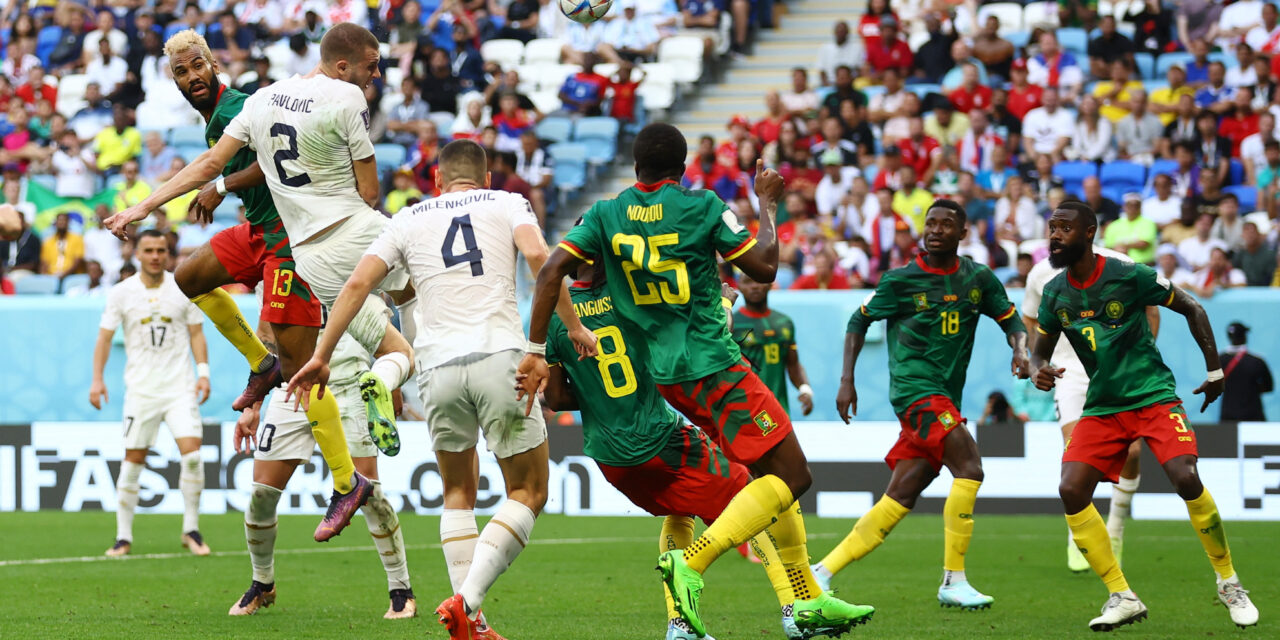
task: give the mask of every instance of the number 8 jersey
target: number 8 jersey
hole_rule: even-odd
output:
[[[362,210],[371,210],[357,192],[353,161],[373,157],[374,150],[368,134],[369,110],[363,92],[355,85],[319,74],[312,77],[295,76],[260,90],[248,98],[240,112],[224,129],[225,134],[248,144],[256,153],[281,220],[294,244],[309,240],[322,230]]]
[[[559,245],[580,259],[604,259],[608,290],[626,334],[647,354],[646,362],[657,384],[672,384],[696,380],[729,367],[741,361],[740,351],[727,329],[725,310],[721,304],[721,283],[716,257],[717,251],[729,261],[743,254],[755,244],[755,239],[714,192],[686,189],[670,180],[651,185],[639,184],[622,192],[616,199],[596,202]]]
[[[526,339],[516,300],[515,285],[517,250],[514,237],[515,229],[527,224],[542,234],[536,217],[526,199],[514,193],[481,189],[471,190],[447,193],[402,210],[389,221],[365,254],[379,257],[391,270],[400,265],[406,266],[420,302],[416,309],[418,330],[414,348],[419,370],[430,369],[471,354],[486,354],[525,349]]]

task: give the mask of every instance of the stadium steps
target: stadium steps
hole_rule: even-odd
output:
[[[789,3],[776,17],[778,29],[757,31],[751,56],[726,62],[716,70],[709,70],[704,80],[691,92],[685,92],[665,120],[680,128],[693,148],[701,136],[709,135],[719,139],[724,137],[728,120],[736,113],[754,120],[764,113],[763,96],[767,91],[785,89],[790,83],[789,70],[797,66],[811,69],[816,59],[816,45],[829,39],[835,22],[842,19],[854,24],[865,3],[861,0],[804,0]],[[580,197],[570,203],[569,211],[563,212],[551,221],[550,237],[557,241],[579,216],[597,200],[611,198],[634,183],[630,147],[620,149],[618,162],[591,181]],[[811,84],[816,84],[817,76],[811,76]]]

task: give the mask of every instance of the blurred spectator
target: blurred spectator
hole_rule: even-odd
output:
[[[1206,266],[1195,272],[1193,283],[1190,288],[1198,297],[1205,298],[1213,296],[1218,290],[1245,286],[1246,280],[1244,273],[1239,269],[1234,268],[1230,262],[1229,249],[1219,240],[1210,240],[1209,260]]]
[[[864,110],[856,106],[853,100],[846,100],[840,103],[839,115],[844,132],[844,138],[853,143],[859,155],[859,164],[864,165],[875,163],[875,156],[876,140],[874,132],[870,126],[863,118]]]
[[[73,4],[64,4],[55,13],[55,21],[59,39],[47,57],[54,73],[73,70],[82,63],[83,43],[85,36],[85,16],[78,6]]]
[[[1120,218],[1120,209],[1116,202],[1102,195],[1101,182],[1097,177],[1091,176],[1085,178],[1082,183],[1084,195],[1083,201],[1095,211],[1100,228]]]
[[[832,216],[852,188],[853,181],[859,174],[859,170],[852,166],[842,166],[843,160],[841,152],[835,149],[829,149],[820,154],[819,161],[823,169],[824,175],[821,181],[817,185],[815,193],[815,205],[819,214],[825,216]]]
[[[415,78],[407,76],[401,81],[401,91],[402,101],[390,110],[387,119],[387,128],[390,141],[399,144],[407,146],[411,145],[417,140],[417,132],[424,122],[429,121],[430,108],[419,92]]]
[[[470,21],[454,22],[451,28],[453,43],[453,48],[450,59],[453,72],[458,79],[463,92],[474,90],[482,90],[486,84],[483,61],[476,43],[476,36],[475,27]]]
[[[396,171],[393,177],[393,188],[387,195],[385,201],[386,212],[394,216],[412,202],[420,201],[423,197],[423,193],[416,187],[413,171],[406,168],[401,168]]]
[[[1112,146],[1113,132],[1111,122],[1101,115],[1098,100],[1092,96],[1085,96],[1080,102],[1077,121],[1074,126],[1070,147],[1063,153],[1067,159],[1100,163],[1112,160],[1115,154]]]
[[[877,216],[879,212],[879,204],[877,199],[871,195],[869,186],[865,178],[860,175],[855,175],[850,182],[848,193],[841,198],[836,208],[836,216],[833,224],[837,237],[849,240],[860,236],[867,221]]]
[[[819,101],[817,95],[808,85],[807,71],[801,67],[795,67],[791,73],[792,83],[791,90],[782,94],[780,98],[784,109],[794,117],[806,118],[819,109]]]
[[[827,86],[835,79],[837,88],[841,86],[837,77],[837,69],[842,66],[851,69],[860,65],[864,60],[866,52],[858,40],[850,37],[850,29],[848,23],[844,20],[839,20],[835,23],[833,41],[826,42],[819,49],[816,64],[818,70],[820,85]]]
[[[905,76],[910,74],[914,64],[913,55],[910,48],[906,42],[898,38],[898,21],[892,16],[886,15],[880,19],[880,38],[877,44],[867,46],[868,61],[872,77],[879,78],[887,68],[897,69],[901,75]]]
[[[410,152],[407,162],[413,169],[418,187],[424,194],[437,195],[435,180],[435,174],[438,164],[438,155],[441,147],[437,127],[433,121],[428,120],[422,123],[417,132],[418,137]],[[496,130],[490,125],[484,131],[492,134],[492,139],[486,140],[482,137],[478,142],[487,149],[493,149],[496,142]]]
[[[1131,93],[1132,111],[1118,122],[1115,132],[1116,144],[1119,157],[1149,167],[1154,160],[1157,147],[1165,130],[1158,117],[1149,112],[1147,95],[1144,90],[1138,89]]]
[[[1280,53],[1280,25],[1277,20],[1280,16],[1275,5],[1270,3],[1264,3],[1260,14],[1261,22],[1245,34],[1244,42],[1248,44],[1253,50],[1261,54],[1268,55]]]
[[[986,403],[982,417],[978,421],[978,427],[1020,427],[1026,419],[1016,415],[1014,410],[1003,393],[997,391],[990,394]]]
[[[995,205],[996,238],[1019,243],[1028,240],[1044,238],[1045,220],[1039,215],[1034,202],[1025,191],[1022,177],[1014,175],[1006,181],[1004,192]]]
[[[814,273],[798,276],[791,286],[792,290],[842,290],[849,289],[850,285],[845,275],[835,270],[835,258],[830,251],[820,251],[813,256]]]
[[[965,114],[975,109],[986,109],[991,106],[992,92],[990,88],[979,82],[978,70],[976,65],[968,63],[961,66],[962,78],[960,85],[951,91],[947,96],[954,108]]]
[[[638,17],[636,0],[618,0],[622,10],[621,15],[609,20],[602,36],[602,41],[597,49],[599,53],[607,62],[620,63],[623,59],[633,62],[643,62],[654,57],[660,36],[651,19],[647,17]]]
[[[925,135],[923,122],[919,116],[912,116],[908,122],[908,136],[897,141],[897,145],[901,153],[902,161],[908,166],[912,167],[921,184],[930,184],[941,160],[941,146],[937,140]],[[917,225],[917,229],[923,228],[923,212]]]
[[[934,201],[933,195],[921,187],[917,180],[917,174],[914,168],[909,164],[904,164],[899,171],[902,187],[893,195],[892,204],[893,211],[911,222],[912,229],[923,229],[925,214]]]
[[[57,99],[56,79],[49,78],[45,75],[43,66],[36,64],[29,70],[26,83],[17,87],[14,95],[30,106],[34,106],[40,99],[47,100],[51,106],[56,107]]]
[[[241,29],[233,12],[225,11],[218,16],[218,23],[221,28],[208,34],[207,43],[222,69],[235,78],[247,70],[254,41],[253,35],[249,29]]]
[[[55,194],[61,198],[90,198],[96,193],[96,180],[95,159],[93,153],[87,149],[82,149],[80,141],[73,132],[68,130],[63,132],[58,142],[58,147],[51,159],[51,169],[56,178],[55,185]]]
[[[1200,41],[1210,41],[1218,37],[1218,21],[1222,11],[1222,5],[1211,0],[1185,0],[1179,4],[1176,19],[1177,34],[1179,42],[1185,46],[1189,43]]]
[[[427,103],[431,112],[446,112],[452,114],[457,114],[458,95],[462,92],[461,82],[453,71],[449,53],[442,49],[433,49],[428,58],[427,76],[422,82],[422,97]]]
[[[1225,195],[1220,191],[1219,184],[1214,173],[1209,171],[1202,171],[1199,175],[1200,188],[1198,193],[1190,198],[1184,198],[1183,213],[1182,218],[1183,222],[1198,226],[1198,219],[1206,215],[1210,217],[1210,224],[1219,214],[1219,207]],[[1183,257],[1191,261],[1197,267],[1202,266],[1203,262],[1196,262],[1184,252]]]
[[[905,115],[907,97],[914,95],[904,89],[900,75],[897,70],[890,68],[882,76],[884,91],[870,99],[868,110],[868,118],[873,124],[882,125],[890,118]]]
[[[129,278],[137,273],[137,267],[131,263],[126,263],[121,267],[117,281]]]
[[[86,225],[86,230],[83,235],[86,260],[99,264],[103,268],[105,281],[109,285],[114,283],[125,260],[122,254],[122,242],[107,229],[104,221],[112,215],[112,210],[105,204],[99,204],[95,207],[96,225]]]
[[[1173,22],[1172,13],[1163,9],[1161,0],[1144,0],[1142,4],[1134,3],[1129,5],[1129,13],[1122,19],[1133,24],[1135,29],[1134,44],[1136,50],[1157,55],[1170,51]]]
[[[1011,42],[999,36],[999,19],[994,15],[988,15],[984,22],[984,26],[975,36],[973,40],[973,55],[982,62],[988,72],[993,75],[1004,78],[1009,78],[1011,66],[1014,62],[1016,50]]]
[[[1026,279],[1035,263],[1034,257],[1028,253],[1018,253],[1015,260],[1016,272],[1010,279],[1005,282],[1006,287],[1013,288],[1025,288],[1026,284]]]
[[[88,283],[72,286],[62,293],[68,297],[89,297],[104,296],[110,287],[104,280],[104,271],[102,265],[95,261],[90,260],[86,264],[86,273],[89,278]]]
[[[81,139],[92,139],[102,130],[110,126],[113,121],[112,105],[102,96],[99,86],[96,82],[88,82],[83,99],[86,105],[75,113],[68,124],[74,130]]]
[[[1252,90],[1246,86],[1237,90],[1234,108],[1220,120],[1217,134],[1231,143],[1231,156],[1237,158],[1241,157],[1241,146],[1245,138],[1259,132],[1260,128],[1258,114],[1254,113],[1251,105],[1252,99]]]
[[[1142,215],[1142,196],[1134,191],[1124,195],[1124,216],[1105,226],[1104,243],[1106,247],[1126,254],[1135,262],[1150,265],[1154,264],[1158,231],[1155,223]]]
[[[1244,222],[1239,212],[1239,204],[1237,196],[1232,193],[1225,193],[1218,207],[1218,215],[1214,222],[1210,235],[1214,239],[1222,241],[1230,251],[1234,251],[1243,246],[1243,230]]]
[[[1276,272],[1277,258],[1275,250],[1268,245],[1266,237],[1272,226],[1271,219],[1264,213],[1253,213],[1244,217],[1241,236],[1242,240],[1241,246],[1233,253],[1233,265],[1245,274],[1247,286],[1270,286]]]
[[[602,43],[606,26],[604,21],[598,21],[585,25],[575,22],[566,20],[569,24],[564,39],[565,43],[562,47],[562,58],[564,63],[582,65],[587,54],[594,55]],[[556,2],[549,2],[553,5],[559,4]],[[555,19],[560,20],[559,15]]]
[[[1267,163],[1257,171],[1256,185],[1259,190],[1259,206],[1269,210],[1280,196],[1280,143],[1275,140],[1264,143],[1264,153]]]
[[[498,111],[500,97],[503,93],[512,92],[516,95],[521,109],[536,112],[537,110],[531,99],[526,95],[519,91],[521,80],[517,71],[513,69],[503,72],[497,68],[494,75],[494,81],[489,83],[484,89],[483,95],[486,105],[491,113]]]
[[[1100,82],[1096,85],[1092,95],[1100,101],[1100,113],[1113,124],[1117,123],[1133,109],[1132,96],[1134,92],[1143,90],[1143,86],[1140,81],[1132,79],[1132,62],[1126,58],[1119,58],[1110,64],[1109,69],[1108,80]]]
[[[1153,181],[1154,194],[1142,201],[1142,215],[1161,228],[1178,220],[1182,213],[1182,198],[1173,192],[1173,178],[1167,174],[1157,174]]]
[[[1219,357],[1224,364],[1225,387],[1220,415],[1220,421],[1249,421],[1264,422],[1266,418],[1260,395],[1274,391],[1274,383],[1267,363],[1260,357],[1248,351],[1246,347],[1247,335],[1251,328],[1236,320],[1228,325],[1226,331],[1230,345]]]
[[[842,137],[843,131],[842,124],[838,118],[830,117],[822,121],[819,140],[810,147],[810,152],[813,157],[819,157],[831,150],[837,150],[840,156],[842,165],[849,166],[856,166],[858,158],[858,151],[856,146],[849,140]]]
[[[1177,247],[1178,254],[1185,260],[1191,270],[1198,272],[1209,264],[1212,250],[1216,243],[1221,243],[1211,238],[1211,232],[1214,220],[1214,216],[1204,212],[1195,219],[1194,235],[1181,241]]]
[[[40,271],[40,264],[42,248],[40,239],[24,216],[20,216],[23,229],[17,240],[9,241],[0,241],[0,262],[3,266],[3,271],[11,278],[15,279],[19,277]]]
[[[1187,49],[1193,56],[1192,60],[1186,64],[1187,83],[1192,87],[1198,89],[1209,82],[1209,68],[1212,64],[1208,59],[1209,47],[1205,41],[1198,40],[1192,42]]]
[[[595,55],[585,53],[582,57],[582,70],[567,77],[560,89],[559,96],[565,111],[571,114],[594,116],[602,115],[600,106],[604,99],[609,83],[608,79],[594,72]]]
[[[1256,184],[1256,180],[1259,170],[1267,164],[1264,145],[1265,143],[1274,139],[1275,117],[1270,111],[1264,111],[1258,115],[1258,131],[1244,138],[1240,146],[1239,155],[1245,170],[1245,184]]]
[[[945,75],[953,68],[954,64],[950,54],[952,45],[956,40],[955,35],[944,31],[938,18],[932,14],[925,17],[925,26],[928,36],[928,40],[919,46],[914,55],[915,69],[911,76],[916,81],[935,83],[940,83]],[[868,45],[868,51],[872,50]]]
[[[127,109],[122,105],[115,105],[112,109],[112,125],[101,130],[94,139],[94,149],[97,155],[97,166],[99,170],[111,176],[126,162],[140,155],[142,149],[140,132],[130,124]]]
[[[25,174],[30,162],[37,159],[43,155],[28,126],[30,118],[22,102],[15,100],[10,103],[8,111],[8,124],[11,130],[2,137],[3,154],[7,162],[16,162],[19,172]]]
[[[1201,109],[1207,109],[1219,115],[1233,107],[1236,90],[1225,84],[1225,66],[1219,61],[1214,61],[1209,64],[1208,71],[1208,83],[1197,91],[1195,97],[1196,106]]]
[[[718,160],[713,137],[703,136],[700,140],[694,159],[687,167],[683,181],[688,188],[712,190],[724,200],[733,200],[738,188],[736,167],[728,166]],[[800,147],[795,152],[804,151],[807,155],[807,149]]]
[[[537,31],[540,19],[539,12],[539,4],[537,0],[513,0],[506,8],[506,24],[496,33],[496,38],[518,40],[526,44],[537,37]]]
[[[305,75],[311,72],[320,63],[320,55],[319,46],[312,43],[302,33],[296,33],[288,38],[288,47],[290,54],[285,65],[285,76],[300,75]]]
[[[401,7],[401,18],[390,30],[388,41],[391,47],[391,55],[399,59],[399,68],[407,71],[411,69],[414,55],[418,51],[419,42],[428,37],[421,18],[422,8],[420,0],[407,0]]]
[[[177,156],[176,152],[166,144],[160,131],[148,131],[145,137],[145,148],[139,156],[140,172],[143,179],[151,183],[156,183],[161,175],[168,171],[173,159]]]
[[[1083,73],[1072,52],[1060,50],[1058,41],[1053,31],[1044,31],[1039,39],[1040,53],[1030,58],[1028,62],[1028,81],[1032,84],[1049,89],[1057,90],[1061,97],[1073,101],[1078,94],[1084,81]]]
[[[1072,140],[1076,124],[1071,114],[1059,106],[1059,98],[1056,91],[1048,91],[1043,94],[1044,106],[1033,109],[1027,113],[1022,123],[1023,141],[1023,149],[1026,156],[1034,161],[1039,155],[1048,155],[1054,163],[1062,160],[1063,153]]]
[[[450,130],[451,136],[455,139],[477,139],[484,128],[491,125],[491,119],[483,95],[473,92],[462,96],[463,107],[459,112]]]
[[[82,236],[70,230],[70,215],[66,212],[57,214],[52,233],[43,242],[41,252],[41,273],[64,277],[70,274],[83,272],[85,249]]]
[[[516,152],[515,172],[531,186],[531,202],[540,219],[545,218],[547,195],[553,187],[554,162],[549,153],[540,147],[536,132],[528,130],[521,135],[519,148]]]
[[[1242,42],[1236,45],[1235,50],[1237,65],[1228,70],[1225,77],[1225,83],[1230,87],[1238,89],[1242,87],[1252,87],[1257,84],[1259,78],[1254,65],[1254,50],[1247,44]],[[1264,76],[1269,75],[1264,72]]]
[[[879,45],[881,34],[881,19],[887,15],[897,18],[888,0],[869,0],[866,13],[861,16],[857,27],[858,35],[862,38],[864,46],[868,51]]]
[[[905,218],[894,211],[892,207],[893,190],[887,187],[876,188],[874,194],[877,204],[875,215],[866,217],[861,235],[868,243],[869,254],[873,267],[877,273],[883,271],[882,263],[886,260],[894,245],[894,237],[899,224],[906,226],[910,233],[910,222]]]
[[[1152,112],[1160,116],[1162,123],[1167,126],[1172,124],[1180,111],[1180,104],[1183,96],[1190,96],[1194,102],[1194,89],[1186,85],[1186,72],[1180,64],[1173,64],[1166,73],[1168,86],[1156,89],[1151,95],[1150,99]]]
[[[952,45],[949,52],[953,65],[943,78],[941,84],[944,91],[949,92],[960,86],[963,78],[963,66],[968,65],[974,66],[978,74],[980,83],[984,85],[988,84],[987,72],[982,62],[977,58],[972,56],[972,52],[965,40],[956,40]]]
[[[186,224],[179,229],[176,245],[177,255],[182,256],[188,256],[200,247],[206,244],[215,234],[223,229],[224,225],[216,222],[200,219],[193,213],[188,213],[185,220]]]
[[[1100,35],[1089,42],[1087,49],[1091,75],[1095,78],[1113,77],[1114,63],[1119,60],[1132,64],[1135,47],[1133,42],[1128,37],[1116,31],[1116,18],[1112,15],[1103,15],[1099,24]]]
[[[903,267],[909,264],[915,257],[918,252],[918,240],[909,224],[900,220],[895,227],[893,247],[887,255],[887,263],[882,263],[881,273],[889,270]]]
[[[21,85],[29,82],[29,75],[32,70],[41,65],[40,59],[23,49],[21,44],[16,42],[10,42],[7,48],[7,54],[4,60],[0,65],[0,70],[10,81],[14,85]]]
[[[152,193],[152,189],[147,183],[139,179],[139,166],[137,160],[126,160],[121,169],[123,180],[120,184],[115,198],[114,207],[117,211],[122,211],[141,202]]]
[[[1179,100],[1175,118],[1165,128],[1161,148],[1161,154],[1165,156],[1177,156],[1177,148],[1182,145],[1188,145],[1193,159],[1197,148],[1196,144],[1199,137],[1196,120],[1197,111],[1192,97],[1184,94]]]
[[[1196,143],[1196,162],[1200,168],[1216,175],[1219,184],[1225,184],[1228,175],[1232,146],[1229,140],[1219,135],[1218,130],[1217,118],[1213,112],[1203,109],[1196,117],[1197,136]]]
[[[954,113],[954,108],[950,102],[944,102],[937,105],[931,114],[927,116],[924,122],[924,131],[925,135],[936,140],[940,145],[954,148],[971,128],[970,118],[962,113]]]
[[[764,145],[772,143],[778,138],[779,132],[783,123],[789,121],[791,117],[783,108],[779,94],[776,90],[769,90],[765,95],[766,115],[751,126],[751,134]]]
[[[1233,43],[1241,41],[1249,31],[1261,24],[1261,11],[1263,3],[1259,0],[1239,0],[1224,7],[1219,17],[1218,31],[1216,43],[1225,50]]]
[[[835,70],[834,77],[833,90],[823,98],[821,106],[823,117],[839,115],[840,105],[846,101],[852,101],[857,108],[864,109],[869,105],[865,94],[854,87],[853,67],[846,65],[840,65]]]
[[[975,183],[982,190],[984,199],[993,199],[1003,192],[1005,183],[1008,178],[1019,174],[1008,164],[1008,153],[1000,138],[988,129],[978,132],[976,124],[974,130],[969,133],[959,147],[961,165],[966,171],[975,172]],[[976,110],[970,120],[981,124],[980,112]],[[1031,195],[1036,198],[1038,192],[1033,184]]]
[[[125,81],[128,67],[125,61],[113,53],[109,40],[105,38],[99,41],[99,55],[87,64],[84,75],[91,81],[98,83],[105,94],[109,97],[116,93]]]
[[[637,77],[635,65],[625,60],[619,66],[613,77],[609,79],[608,91],[612,97],[609,116],[624,123],[636,121],[637,93],[646,73],[641,69]]]
[[[872,185],[872,189],[877,192],[882,188],[886,187],[893,191],[901,189],[903,185],[899,171],[903,164],[902,153],[896,144],[889,144],[883,150],[881,165]]]
[[[328,0],[327,24],[337,24],[343,22],[350,22],[366,27],[370,26],[369,19],[369,5],[363,0]],[[278,30],[282,28],[282,23],[269,21],[264,15],[263,20],[271,30]],[[459,8],[461,4],[459,0],[444,0],[441,5]],[[262,6],[267,4],[272,0],[249,0],[251,2],[257,1]]]
[[[1170,281],[1173,285],[1183,288],[1190,288],[1194,278],[1192,273],[1182,266],[1182,260],[1175,245],[1164,243],[1157,248],[1157,268],[1159,275]]]

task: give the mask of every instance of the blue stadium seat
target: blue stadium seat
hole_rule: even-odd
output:
[[[189,164],[203,153],[209,149],[204,146],[198,146],[186,144],[184,145],[174,145],[173,147],[178,156],[183,158],[185,162]]]
[[[561,142],[548,146],[548,152],[555,161],[553,183],[563,195],[576,191],[585,185],[587,177],[587,146],[579,143]]]
[[[59,292],[64,294],[79,287],[88,286],[91,280],[88,274],[74,274],[66,276],[62,281]]]
[[[1104,188],[1111,187],[1122,189],[1126,191],[1140,191],[1145,183],[1146,175],[1146,168],[1136,163],[1124,161],[1117,161],[1102,165],[1099,178]]]
[[[1145,52],[1138,52],[1133,54],[1135,63],[1138,69],[1141,79],[1146,80],[1151,79],[1155,79],[1155,59],[1152,54]]]
[[[1005,34],[1004,39],[1010,42],[1014,46],[1015,50],[1020,50],[1026,46],[1029,42],[1031,33],[1028,31],[1018,31]]]
[[[176,147],[185,146],[196,146],[208,148],[204,127],[193,125],[173,128],[169,134],[168,144]]]
[[[405,163],[407,156],[407,151],[403,145],[392,143],[383,143],[374,145],[374,149],[375,161],[378,167],[379,171],[393,171]]]
[[[1109,199],[1118,204],[1122,204],[1124,194],[1130,192],[1131,190],[1123,187],[1107,186],[1103,186],[1101,192],[1104,198]]]
[[[571,119],[563,117],[552,116],[543,119],[535,128],[537,134],[539,139],[559,143],[567,142],[572,139],[573,127],[574,123]]]
[[[22,295],[48,295],[57,294],[59,287],[59,278],[51,275],[30,275],[13,281],[15,294]]]
[[[1228,69],[1239,67],[1239,63],[1233,52],[1229,54],[1221,51],[1216,51],[1208,54],[1208,59],[1211,63],[1215,61],[1220,62]]]
[[[1083,180],[1097,175],[1097,165],[1091,162],[1080,162],[1065,162],[1059,163],[1053,167],[1053,175],[1060,177],[1063,181],[1065,190],[1072,195],[1083,198]]]
[[[1149,95],[1155,91],[1161,89],[1169,88],[1169,84],[1167,80],[1163,78],[1157,79],[1142,80],[1143,87]]]
[[[1254,211],[1257,207],[1257,188],[1247,185],[1236,185],[1226,187],[1222,190],[1226,193],[1232,193],[1239,199],[1239,209],[1242,215],[1246,213]]]
[[[1240,160],[1233,158],[1230,161],[1227,185],[1239,185],[1243,183],[1244,173],[1244,166]]]
[[[1155,78],[1165,78],[1168,70],[1172,66],[1176,64],[1183,66],[1194,59],[1193,55],[1184,51],[1161,54],[1156,62]]]
[[[1148,176],[1153,179],[1157,175],[1161,174],[1172,175],[1177,172],[1177,161],[1169,159],[1161,159],[1153,162],[1149,170]]]
[[[623,129],[628,135],[633,136],[637,135],[641,129],[648,124],[648,113],[644,106],[643,99],[641,95],[635,95],[636,100],[634,113],[636,117],[634,121],[626,124]]]
[[[577,124],[574,133],[574,140],[587,146],[587,161],[594,165],[605,165],[613,162],[617,154],[617,144],[620,127],[617,120],[609,117],[590,117],[581,119]]]
[[[906,85],[904,88],[915,94],[922,99],[931,93],[944,94],[942,87],[938,84],[926,84],[916,84]]]
[[[1057,30],[1057,37],[1061,48],[1069,51],[1078,56],[1087,56],[1088,35],[1082,28],[1061,28]],[[1079,60],[1077,62],[1088,62]]]

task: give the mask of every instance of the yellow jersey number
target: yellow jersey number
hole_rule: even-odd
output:
[[[635,392],[637,388],[637,382],[633,366],[627,353],[620,329],[616,326],[607,326],[593,330],[598,339],[598,367],[607,395],[612,398],[624,397]],[[619,386],[615,381],[612,368],[616,365],[624,382]],[[605,343],[606,337],[611,343],[611,348],[606,352]]]
[[[960,323],[960,315],[959,311],[941,311],[942,327],[942,335],[955,335],[959,333]]]
[[[765,364],[777,364],[781,362],[780,353],[780,344],[765,344],[764,348]]]
[[[660,255],[660,247],[678,244],[679,240],[678,234],[674,233],[656,235],[646,238],[640,236],[619,233],[614,235],[611,243],[614,254],[623,258],[622,265],[623,271],[637,305],[648,305],[661,303],[674,304],[684,304],[690,301],[690,293],[688,272],[684,261],[673,259],[662,259]],[[653,282],[644,283],[644,292],[638,286],[632,273],[642,269],[654,275],[669,271],[673,272],[676,282],[675,291],[671,289],[669,282],[663,281],[657,287]],[[648,248],[648,256],[646,261],[645,252]],[[630,248],[625,254],[624,247]]]
[[[1081,329],[1081,335],[1088,340],[1092,351],[1096,351],[1095,329],[1091,326],[1086,326]]]

